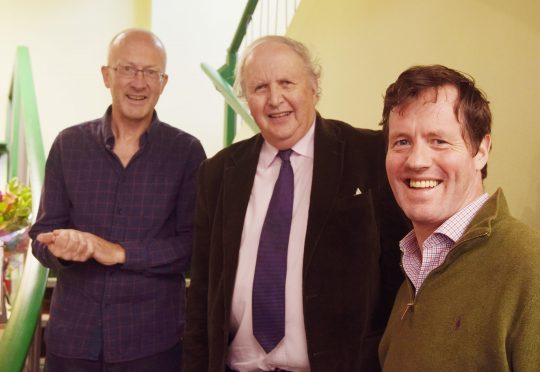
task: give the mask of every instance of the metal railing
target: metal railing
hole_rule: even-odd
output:
[[[224,146],[227,146],[233,142],[237,131],[237,113],[255,134],[259,131],[245,104],[235,94],[232,88],[235,78],[234,73],[238,56],[243,48],[259,37],[272,34],[284,34],[301,0],[248,0],[233,39],[227,51],[226,63],[216,71],[209,64],[202,63],[201,68],[212,81],[218,91],[222,93],[225,99]]]
[[[9,97],[6,130],[6,146],[9,154],[8,169],[8,177],[17,177],[23,182],[30,184],[33,197],[33,219],[37,214],[38,202],[44,176],[45,156],[38,113],[28,47],[17,47],[16,58]],[[41,306],[45,290],[48,272],[29,251],[26,257],[20,285],[12,305],[11,314],[4,330],[0,338],[0,372],[12,372],[22,370],[28,353],[41,312]]]

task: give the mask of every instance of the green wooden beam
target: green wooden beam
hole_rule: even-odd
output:
[[[19,163],[19,156],[18,158],[19,150],[20,126],[20,111],[21,101],[19,92],[20,90],[20,84],[18,80],[12,84],[12,91],[10,96],[12,97],[10,115],[11,115],[10,119],[11,125],[6,125],[6,135],[8,150],[12,155],[8,165],[8,177],[11,178],[16,177]]]
[[[223,96],[227,105],[231,107],[255,133],[257,133],[259,130],[248,109],[244,103],[238,98],[229,84],[219,73],[210,66],[208,64],[202,63],[201,68],[213,83],[216,88]],[[228,144],[232,142],[233,137]]]
[[[247,3],[232,41],[228,49],[227,61],[226,65],[232,66],[232,70],[234,71],[234,67],[236,64],[236,55],[246,34],[247,26],[250,22],[253,14],[258,4],[258,0],[248,0]],[[227,80],[232,86],[232,81]]]
[[[227,51],[226,62],[217,72],[228,86],[233,86],[235,78],[234,74],[237,60],[237,53],[246,34],[247,27],[258,4],[258,0],[248,0],[232,41]],[[241,113],[237,111],[239,100],[233,93],[234,99],[231,100],[230,97],[226,96],[224,127],[224,146],[230,145],[233,141],[236,134],[236,113]],[[218,90],[223,93],[221,81],[217,85],[214,78],[211,77]],[[244,121],[251,127],[253,120],[249,115],[249,122],[243,117]],[[203,66],[205,73],[209,74]],[[235,100],[234,104],[230,103]],[[258,132],[258,127],[255,131]]]
[[[24,365],[37,323],[40,318],[42,301],[45,292],[48,269],[44,268],[34,257],[31,252],[28,252],[19,288],[13,304],[11,314],[0,340],[0,372],[6,372],[21,371]],[[12,107],[12,116],[13,122],[8,124],[14,134],[23,124],[26,154],[30,173],[30,182],[33,198],[33,217],[37,215],[38,202],[44,176],[45,156],[43,145],[31,68],[28,47],[18,47],[10,98]],[[17,158],[18,152],[13,152],[10,147],[10,162]],[[13,107],[18,107],[20,112],[14,112]]]

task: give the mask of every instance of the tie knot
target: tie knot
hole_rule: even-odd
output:
[[[281,150],[278,152],[278,156],[282,159],[281,160],[285,162],[290,160],[290,157],[293,151],[292,149],[288,149],[286,150]]]

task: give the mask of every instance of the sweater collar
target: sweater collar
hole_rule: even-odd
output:
[[[488,199],[471,222],[471,223],[463,235],[456,244],[465,241],[473,239],[480,236],[490,236],[496,223],[499,219],[510,215],[508,205],[502,189],[498,188],[496,192]]]

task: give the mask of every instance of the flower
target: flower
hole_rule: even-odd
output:
[[[31,191],[29,187],[19,183],[17,178],[13,178],[7,185],[5,192],[0,192],[0,235],[4,232],[12,232],[27,227],[30,223],[30,216],[32,208],[32,202]]]
[[[19,183],[17,178],[14,178],[7,184],[5,192],[0,192],[0,247],[4,246],[4,260],[8,259],[12,254],[25,253],[29,244],[28,232],[30,223],[30,216],[32,208],[32,204],[31,191],[29,187]]]

